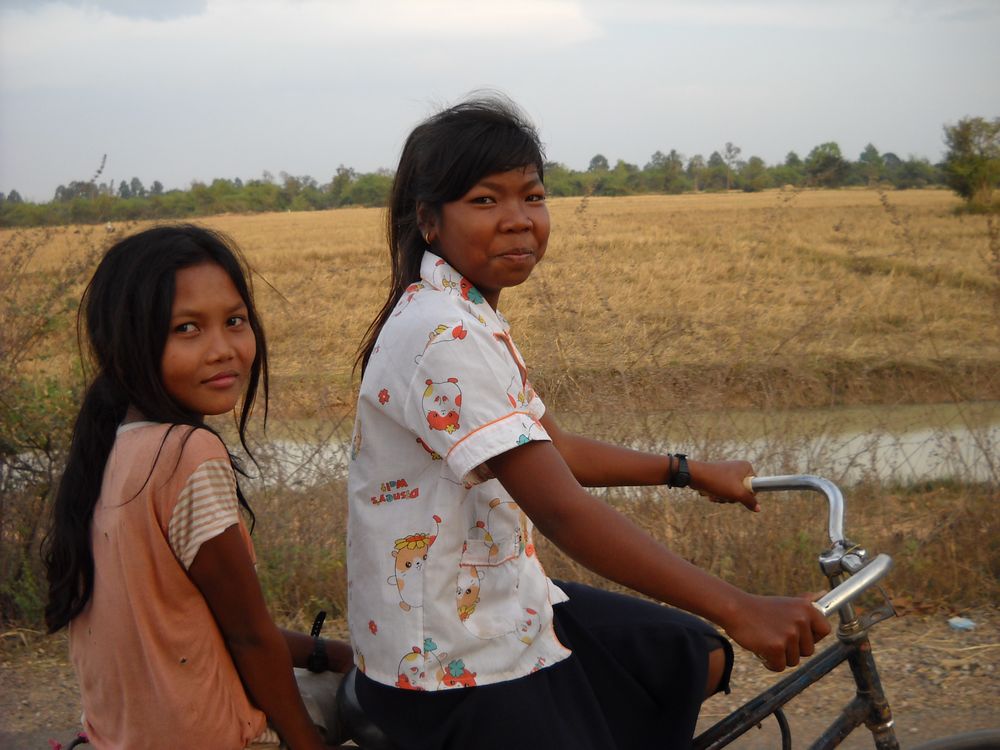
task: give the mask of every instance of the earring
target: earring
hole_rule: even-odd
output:
[[[431,244],[431,236],[429,231],[423,235],[423,238],[425,242],[428,246]]]

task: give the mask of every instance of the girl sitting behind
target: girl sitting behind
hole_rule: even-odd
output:
[[[525,282],[546,251],[550,225],[543,180],[543,157],[537,134],[512,104],[496,97],[465,102],[431,117],[412,131],[404,147],[392,190],[388,224],[393,286],[358,355],[363,368],[349,481],[349,622],[358,670],[357,695],[366,712],[400,748],[470,747],[681,748],[690,744],[702,698],[728,686],[732,648],[714,629],[686,612],[576,584],[550,581],[535,554],[533,526],[594,572],[713,622],[775,670],[797,664],[831,628],[806,598],[764,597],[745,593],[677,557],[583,487],[668,484],[693,487],[717,501],[739,502],[756,511],[758,502],[742,482],[753,470],[746,461],[702,462],[626,449],[565,432],[535,394],[498,302],[503,290]]]
[[[313,667],[324,660],[332,670],[349,668],[348,645],[279,630],[270,619],[256,575],[254,551],[239,509],[254,518],[236,480],[237,463],[203,417],[228,413],[241,403],[238,434],[245,449],[245,431],[259,387],[263,387],[265,416],[268,390],[266,339],[253,303],[246,265],[236,247],[224,236],[196,226],[157,227],[122,239],[107,251],[83,295],[78,326],[86,331],[96,369],[77,418],[66,468],[59,485],[44,554],[49,585],[46,619],[50,633],[69,625],[70,654],[80,684],[85,730],[97,748],[241,748],[274,736],[269,724],[292,749],[323,746],[293,679],[292,665],[305,666],[314,647]]]

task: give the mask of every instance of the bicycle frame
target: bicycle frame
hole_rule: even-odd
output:
[[[698,750],[713,750],[727,746],[773,713],[781,726],[783,750],[791,750],[790,733],[780,708],[844,662],[848,660],[857,688],[856,697],[843,708],[838,716],[816,741],[810,746],[812,750],[824,750],[835,747],[857,727],[864,723],[871,730],[878,750],[898,750],[899,746],[894,733],[891,711],[879,678],[866,632],[862,637],[854,640],[842,640],[812,658],[806,665],[755,697],[695,738],[692,746]]]
[[[843,499],[838,488],[826,479],[806,475],[754,478],[752,484],[754,492],[799,489],[816,491],[826,495],[830,506],[829,532],[833,546],[819,556],[820,566],[834,590],[816,604],[825,614],[837,610],[841,621],[837,634],[838,642],[815,656],[792,674],[750,700],[695,738],[692,746],[697,750],[714,750],[727,746],[769,716],[774,715],[781,731],[783,750],[791,750],[790,730],[782,710],[783,706],[845,661],[849,664],[856,687],[856,695],[841,711],[825,731],[810,746],[811,750],[826,750],[837,746],[858,726],[865,724],[872,733],[876,750],[898,750],[891,710],[882,687],[871,649],[868,632],[874,623],[893,615],[891,608],[876,610],[866,617],[858,617],[850,601],[887,573],[892,561],[885,555],[875,559],[864,573],[844,584],[845,574],[859,572],[864,565],[865,551],[843,538]]]

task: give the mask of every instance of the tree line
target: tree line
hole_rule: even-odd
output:
[[[904,160],[892,152],[881,152],[870,142],[854,162],[845,157],[836,141],[819,144],[803,157],[791,150],[782,163],[769,165],[756,155],[743,160],[741,148],[729,142],[706,158],[699,153],[688,158],[674,150],[665,153],[657,150],[643,167],[619,159],[613,166],[603,154],[594,155],[585,171],[577,171],[557,162],[545,163],[546,192],[552,196],[607,196],[737,190],[755,192],[775,187],[823,187],[876,186],[900,189],[947,186],[966,199],[970,206],[982,210],[992,208],[992,193],[1000,181],[1000,118],[968,117],[944,128],[946,156],[939,164],[911,155]],[[0,195],[0,226],[29,226],[153,219],[182,219],[209,214],[323,210],[348,206],[385,207],[394,174],[387,169],[363,174],[341,164],[329,182],[321,184],[312,177],[264,173],[261,178],[248,180],[219,178],[209,183],[193,182],[188,190],[167,190],[155,179],[148,188],[136,176],[129,180],[99,182],[105,161],[90,181],[74,181],[58,187],[52,200],[46,203],[25,202],[16,190]]]

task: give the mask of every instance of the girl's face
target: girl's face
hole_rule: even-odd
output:
[[[215,263],[208,262],[177,270],[170,326],[161,362],[161,375],[165,388],[172,398],[194,413],[201,415],[221,414],[232,410],[245,390],[249,371],[256,355],[256,343],[253,331],[248,322],[248,311],[246,305],[226,271]]]
[[[418,215],[422,232],[429,234],[433,251],[442,257],[478,289],[495,310],[501,289],[522,284],[545,254],[550,228],[550,221],[545,199],[544,186],[535,167],[528,166],[484,177],[461,198],[444,204],[439,214],[423,209]]]

